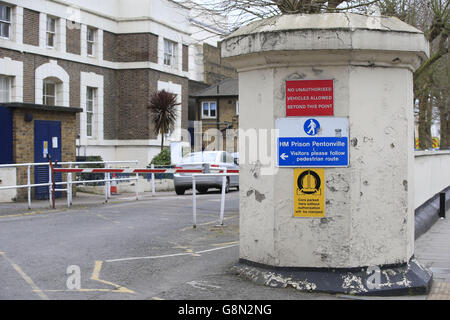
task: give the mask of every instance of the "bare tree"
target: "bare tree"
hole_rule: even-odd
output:
[[[446,149],[450,147],[449,116],[449,95],[448,50],[449,16],[449,0],[382,0],[377,4],[380,6],[382,14],[395,16],[408,23],[422,30],[430,44],[431,51],[430,58],[425,61],[414,74],[414,92],[415,98],[418,102],[419,149],[430,149],[432,145],[431,126],[436,114],[433,109],[439,109],[438,118],[440,123],[441,143],[441,149]]]
[[[231,32],[243,25],[247,24],[253,21],[264,19],[283,14],[311,13],[330,12],[338,12],[352,10],[363,10],[364,13],[371,4],[376,4],[379,0],[177,0],[178,3],[197,10],[197,16],[200,17],[207,15],[212,16],[226,16],[228,21],[217,21],[217,26],[224,30]]]

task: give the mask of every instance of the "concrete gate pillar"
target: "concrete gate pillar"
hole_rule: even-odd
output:
[[[430,52],[423,33],[395,18],[366,16],[347,13],[330,13],[312,15],[284,15],[257,22],[241,28],[225,39],[222,44],[222,57],[237,68],[239,76],[240,130],[240,157],[245,162],[241,163],[240,184],[240,263],[234,268],[242,275],[270,286],[293,286],[299,289],[360,294],[425,293],[431,281],[431,274],[418,265],[414,258],[414,211],[413,190],[414,154],[413,74]],[[271,174],[262,160],[267,144],[276,143],[275,139],[263,141],[263,136],[259,134],[259,143],[249,147],[244,140],[251,135],[249,130],[274,129],[277,118],[286,118],[286,80],[303,80],[332,79],[334,87],[334,117],[345,117],[349,119],[349,167],[325,169],[325,218],[298,218],[293,216],[294,168],[276,168]],[[247,161],[250,157],[249,150],[259,144],[258,161]],[[271,155],[271,165],[276,167],[278,154],[274,151]]]

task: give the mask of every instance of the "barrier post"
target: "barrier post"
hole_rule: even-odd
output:
[[[195,230],[197,222],[196,215],[197,211],[196,204],[196,187],[195,174],[193,174],[192,177],[192,181],[193,199],[193,227]]]
[[[106,173],[107,181],[105,182],[106,186],[107,198],[108,200],[111,199],[111,173],[107,172],[109,173]],[[110,168],[110,166],[109,164],[105,164],[105,168],[108,169]]]
[[[151,173],[151,178],[152,192],[152,196],[155,196],[155,174],[153,173]],[[151,167],[151,169],[154,169],[155,168],[154,164],[152,164]]]
[[[138,188],[139,178],[139,173],[136,173],[136,181],[135,185],[136,197],[136,201],[140,200],[139,199],[139,192]]]
[[[68,196],[70,197],[70,201],[69,202],[70,206],[71,206],[73,202],[72,195],[72,173],[69,173],[68,176],[68,180],[70,177],[70,184],[68,184]],[[70,164],[69,166],[70,170],[72,168],[72,164]]]
[[[53,171],[54,169],[53,164],[49,154],[49,163],[50,181],[50,191],[49,198],[51,198],[51,208],[55,209],[56,205],[55,204],[56,198],[56,194],[55,190],[56,188],[55,179],[55,175]],[[57,162],[55,162],[55,165],[57,165]]]
[[[105,203],[107,203],[109,198],[108,197],[109,193],[108,195],[108,190],[109,186],[108,181],[107,182],[109,175],[110,174],[105,172],[104,174],[105,186]],[[107,166],[109,165],[105,165],[105,168],[109,167]]]
[[[226,188],[227,176],[227,168],[224,169],[224,170],[222,182],[221,198],[220,217],[220,225],[223,226],[224,224],[224,215],[225,197]]]
[[[70,183],[71,178],[70,173],[67,173],[67,177],[66,192],[67,207],[70,208],[71,204],[70,195],[70,187],[71,181]]]
[[[52,206],[52,173],[51,166],[49,163],[49,199],[50,209]]]
[[[28,202],[28,209],[31,209],[31,177],[31,167],[29,164],[27,167],[27,185],[28,185],[27,190],[28,196],[27,194]]]
[[[446,193],[444,192],[442,192],[438,195],[440,195],[440,202],[439,217],[443,219],[445,219],[446,215]]]

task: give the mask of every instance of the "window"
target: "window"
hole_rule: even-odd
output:
[[[202,118],[216,118],[216,109],[217,111],[216,103],[215,101],[211,101],[209,102],[203,102],[202,105]]]
[[[236,101],[236,115],[239,115],[239,101]]]
[[[87,55],[90,56],[94,56],[95,54],[95,46],[96,30],[92,28],[87,28]]]
[[[47,32],[46,30],[47,38],[46,43],[48,48],[53,48],[55,47],[56,29],[56,19],[52,17],[47,17]]]
[[[97,96],[96,88],[88,87],[87,86],[86,103],[86,130],[88,138],[93,136],[93,127],[94,109],[96,102],[96,94]]]
[[[57,87],[56,82],[49,80],[45,80],[43,86],[44,86],[43,91],[43,103],[44,105],[55,106],[56,104],[56,99],[57,95],[56,93]]]
[[[11,22],[11,7],[7,6],[3,4],[0,4],[0,37],[7,38],[11,37],[10,36]]]
[[[175,42],[164,39],[164,64],[170,66],[176,66],[176,57],[177,45]]]
[[[0,76],[0,102],[6,103],[4,102],[10,102],[11,96],[11,77],[4,76]]]

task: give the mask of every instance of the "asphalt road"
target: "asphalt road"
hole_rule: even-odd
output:
[[[192,195],[179,196],[172,194],[155,197],[143,196],[140,201],[132,201],[132,197],[117,196],[110,204],[101,204],[95,197],[85,205],[79,203],[71,209],[65,209],[61,204],[57,210],[45,209],[46,203],[36,204],[40,209],[30,212],[20,207],[0,206],[0,299],[168,299],[172,300],[221,299],[333,299],[334,296],[302,293],[293,289],[279,289],[260,286],[246,281],[231,273],[230,268],[238,261],[238,212],[239,192],[233,191],[226,196],[225,227],[217,227],[220,198],[219,192],[199,196],[197,202],[198,214],[198,229],[192,229]],[[80,287],[76,286],[77,267],[80,272]]]

